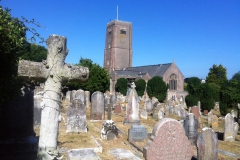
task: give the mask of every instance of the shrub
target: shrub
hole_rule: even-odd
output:
[[[214,108],[214,104],[215,106],[214,101],[212,98],[208,98],[208,99],[201,100],[201,108],[204,110],[208,110],[209,111]]]
[[[163,81],[161,77],[157,76],[154,77],[148,81],[147,88],[147,92],[150,97],[155,97],[160,101],[158,102],[163,102],[166,98],[167,90],[167,86],[165,82]]]
[[[123,78],[119,78],[121,79],[118,79],[116,84],[115,87],[116,92],[120,92],[121,94],[126,95],[127,89],[127,79]]]
[[[189,95],[185,97],[185,101],[188,108],[193,106],[197,105],[198,101],[198,100],[195,96]]]
[[[144,94],[145,89],[146,85],[146,84],[145,80],[141,79],[138,79],[140,80],[135,81],[136,89],[138,96],[143,96]]]
[[[227,104],[222,102],[220,102],[219,105],[221,115],[224,115],[224,117],[227,113]]]

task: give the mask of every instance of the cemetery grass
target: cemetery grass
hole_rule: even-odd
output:
[[[138,156],[139,158],[144,159],[142,153],[136,148],[129,143],[127,139],[128,129],[132,126],[123,125],[124,115],[125,117],[125,111],[119,114],[113,114],[112,119],[115,123],[118,129],[120,130],[117,139],[108,141],[101,139],[100,134],[102,127],[102,122],[89,122],[90,116],[90,108],[87,108],[87,120],[88,132],[84,133],[66,133],[67,126],[66,123],[67,119],[66,114],[66,108],[63,102],[63,106],[61,112],[61,116],[63,116],[65,120],[62,120],[59,125],[58,145],[60,149],[64,150],[63,155],[64,153],[64,160],[68,159],[67,158],[67,150],[73,149],[88,148],[97,148],[98,146],[94,141],[92,137],[94,137],[102,147],[102,153],[96,153],[102,160],[111,160],[115,159],[109,152],[111,149],[118,148],[129,150],[134,154]],[[218,149],[223,150],[240,156],[240,137],[239,133],[236,138],[236,142],[230,142],[218,141],[219,145]],[[150,134],[155,125],[159,121],[148,115],[148,119],[140,118],[141,124],[145,126]],[[218,154],[218,159],[221,160],[225,159],[232,160],[236,160],[236,158],[219,153]],[[214,128],[215,133],[217,131],[224,132],[224,122],[220,119],[218,128]],[[204,127],[208,126],[206,118],[200,117],[200,127],[199,131]],[[134,143],[141,149],[146,146],[148,140],[141,142]],[[171,115],[166,118],[172,118],[178,120],[180,120],[179,116]],[[36,135],[39,136],[39,128],[35,128]],[[194,156],[197,156],[197,150],[194,146]],[[220,116],[220,113],[217,113],[217,111],[214,111],[216,115]],[[105,119],[107,119],[107,112],[105,112]]]

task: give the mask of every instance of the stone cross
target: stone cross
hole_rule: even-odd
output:
[[[56,153],[57,146],[58,132],[59,116],[61,100],[61,95],[62,83],[65,81],[84,81],[88,80],[89,72],[88,68],[83,67],[79,66],[73,66],[63,63],[68,53],[68,50],[66,44],[67,38],[62,36],[56,35],[50,35],[46,42],[48,46],[48,51],[47,60],[42,62],[33,62],[24,60],[20,60],[18,68],[18,76],[24,80],[28,80],[45,81],[44,93],[43,97],[41,121],[40,134],[39,142],[38,159],[51,159],[57,158],[56,156],[52,157],[53,153]]]

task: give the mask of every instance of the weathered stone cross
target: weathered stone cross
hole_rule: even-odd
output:
[[[66,43],[67,39],[65,37],[57,35],[50,35],[46,42],[48,46],[48,51],[47,60],[43,62],[34,62],[23,60],[19,60],[18,73],[19,77],[26,80],[30,80],[45,81],[44,94],[43,96],[41,120],[39,145],[38,156],[40,160],[53,158],[53,156],[57,156],[56,150],[57,148],[58,131],[59,117],[59,113],[61,101],[61,94],[62,82],[67,81],[84,81],[88,80],[89,72],[88,68],[79,66],[73,66],[63,63],[68,53],[68,48],[67,50]]]

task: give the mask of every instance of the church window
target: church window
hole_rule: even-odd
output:
[[[176,74],[172,74],[169,79],[169,90],[177,90],[177,78]]]
[[[126,29],[121,29],[120,32],[120,34],[122,34],[126,35]]]

